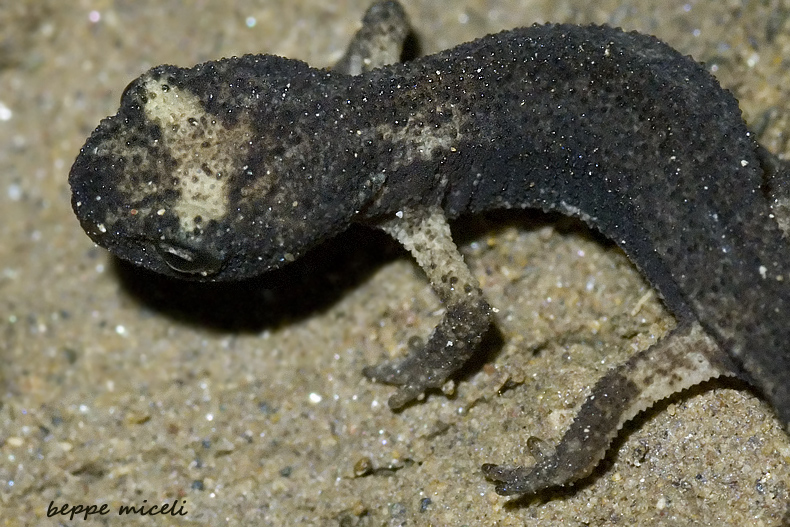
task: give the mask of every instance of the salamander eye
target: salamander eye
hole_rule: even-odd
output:
[[[205,276],[217,273],[222,268],[222,261],[207,252],[182,247],[163,242],[158,245],[158,251],[161,257],[168,266],[175,271],[186,274],[200,274]]]
[[[120,105],[131,104],[130,98],[136,95],[139,103],[145,104],[148,101],[139,78],[130,82],[123,91],[120,100]]]
[[[131,90],[135,84],[136,80],[133,80],[127,85],[123,91],[120,99],[122,105],[123,101],[129,96],[130,89]]]

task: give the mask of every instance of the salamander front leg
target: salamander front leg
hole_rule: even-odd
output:
[[[446,307],[446,313],[423,348],[414,350],[404,359],[386,362],[363,370],[363,374],[371,380],[400,386],[399,390],[387,402],[392,409],[398,408],[413,400],[422,398],[426,389],[441,388],[454,373],[463,366],[479,346],[483,335],[490,326],[490,307],[484,298],[477,282],[464,262],[451,237],[450,230],[442,210],[436,206],[425,210],[404,209],[397,216],[382,223],[380,227],[403,245],[415,258],[418,264],[425,272],[434,290]]]

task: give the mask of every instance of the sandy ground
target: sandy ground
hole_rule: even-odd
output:
[[[246,52],[270,52],[326,67],[339,57],[367,5],[367,0],[320,1],[138,2],[31,0],[0,5],[0,387],[0,525],[82,525],[83,518],[46,517],[48,505],[106,505],[110,514],[89,521],[121,526],[118,506],[176,503],[183,514],[149,517],[147,525],[468,525],[765,525],[780,525],[790,502],[790,441],[765,403],[740,382],[714,381],[667,400],[628,425],[599,469],[575,488],[519,503],[497,496],[478,470],[483,462],[532,463],[524,443],[530,435],[557,440],[591,385],[611,366],[655,341],[675,323],[624,256],[612,245],[573,221],[540,215],[500,215],[463,221],[453,226],[464,253],[498,314],[498,331],[460,380],[453,398],[436,394],[396,415],[385,407],[392,388],[367,382],[359,373],[363,366],[403,352],[410,335],[426,335],[440,316],[440,306],[412,261],[381,234],[355,229],[280,274],[237,285],[199,287],[162,279],[117,263],[85,237],[71,211],[67,172],[80,146],[101,117],[113,113],[125,85],[148,67],[167,62],[182,65]],[[499,30],[540,21],[604,22],[654,34],[714,68],[721,82],[737,94],[749,122],[771,150],[789,155],[787,127],[790,91],[788,1],[597,1],[477,0],[446,2],[406,0],[424,54]]]

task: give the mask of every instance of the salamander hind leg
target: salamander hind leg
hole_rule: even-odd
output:
[[[484,298],[477,282],[464,262],[451,237],[449,227],[441,209],[436,207],[425,210],[406,210],[399,212],[395,218],[383,222],[379,226],[409,250],[428,277],[434,290],[446,307],[445,315],[430,336],[424,347],[414,350],[404,359],[386,362],[363,370],[363,374],[371,380],[400,386],[399,390],[389,400],[390,408],[398,408],[416,399],[420,399],[428,389],[442,388],[454,373],[464,365],[478,347],[484,334],[490,325],[490,307]]]
[[[590,474],[604,456],[611,442],[626,422],[658,401],[672,394],[718,376],[736,374],[737,368],[730,358],[702,328],[696,321],[679,325],[675,330],[653,346],[638,353],[621,365],[612,369],[597,382],[552,455],[540,456],[536,465],[529,467],[507,467],[490,464],[483,465],[482,470],[487,478],[497,483],[496,490],[500,495],[532,494],[547,488],[565,486]]]

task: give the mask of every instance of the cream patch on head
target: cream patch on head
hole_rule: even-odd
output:
[[[229,211],[229,201],[230,177],[240,172],[253,136],[248,120],[241,116],[235,125],[229,129],[203,109],[199,99],[189,91],[170,86],[163,80],[149,79],[145,84],[147,99],[144,109],[146,117],[161,127],[161,142],[178,164],[167,187],[180,191],[180,197],[173,205],[172,211],[178,216],[181,227],[185,233],[201,232],[204,225],[211,220],[221,220]]]
[[[460,112],[452,106],[448,109],[444,108],[437,108],[436,113],[451,111],[452,117],[439,124],[431,123],[435,119],[421,112],[410,116],[405,123],[389,123],[377,125],[376,130],[383,140],[390,141],[400,146],[399,152],[393,152],[393,163],[395,167],[406,165],[418,160],[432,160],[437,150],[449,150],[456,145],[461,137],[460,131],[464,118]]]

